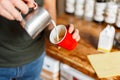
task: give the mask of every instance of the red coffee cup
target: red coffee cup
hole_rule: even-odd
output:
[[[51,43],[56,44],[59,46],[60,46],[68,50],[73,50],[77,45],[77,43],[75,39],[73,39],[72,34],[70,34],[65,25],[58,25],[58,27],[57,25],[55,29],[54,27],[50,33],[50,37],[49,38]],[[57,32],[58,34],[59,38],[59,42],[57,39]]]

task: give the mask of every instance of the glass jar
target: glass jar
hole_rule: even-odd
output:
[[[66,5],[65,12],[70,14],[74,14],[75,8],[75,0],[66,0]]]
[[[117,17],[116,24],[115,24],[117,28],[120,28],[120,3],[118,4],[118,8]]]
[[[107,4],[106,13],[105,22],[109,24],[114,24],[116,21],[117,16],[118,6],[116,2],[117,1],[111,0],[113,1],[110,0]]]
[[[85,20],[89,20],[89,21],[93,20],[94,12],[95,0],[86,0],[85,5],[85,11],[84,18]]]
[[[106,7],[107,1],[105,0],[96,0],[95,6],[95,10],[94,21],[101,23],[104,21],[104,15]]]
[[[84,8],[85,0],[76,0],[75,9],[75,15],[78,17],[82,18],[84,13]]]

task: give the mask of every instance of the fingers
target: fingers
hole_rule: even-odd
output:
[[[74,40],[75,39],[77,41],[81,40],[80,39],[79,30],[77,29],[76,28],[72,36]]]
[[[29,10],[29,8],[25,3],[24,1],[20,0],[10,0],[15,7],[20,10],[23,14],[27,14]]]
[[[10,15],[14,17],[14,19],[18,20],[19,21],[23,20],[22,19],[21,13],[17,11],[17,10],[12,4],[9,0],[7,0],[7,6],[5,3],[6,1],[3,1],[3,5],[2,3],[1,5],[4,10],[6,10],[6,12],[10,14]],[[7,18],[7,15],[6,16]]]
[[[1,4],[0,7],[0,16],[1,14],[4,18],[5,17],[10,20],[14,20],[14,17],[4,9],[1,7]]]
[[[72,33],[74,30],[74,26],[75,25],[71,24],[69,26],[68,32],[69,30],[69,33]]]
[[[34,3],[34,7],[32,8],[36,9],[38,6],[38,5],[35,1]]]
[[[35,0],[26,0],[28,1],[27,4],[26,4],[24,0],[0,0],[0,16],[2,16],[10,20],[14,20],[21,21],[23,20],[21,13],[26,14],[28,13],[30,7],[35,6],[33,7],[37,7],[37,4],[33,1]]]
[[[70,34],[71,32],[73,39],[75,39],[77,41],[81,40],[80,39],[79,30],[78,29],[74,29],[74,25],[72,24],[71,23],[68,30]]]

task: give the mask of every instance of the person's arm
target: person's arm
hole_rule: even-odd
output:
[[[47,9],[50,14],[52,19],[56,22],[56,0],[44,0],[44,5],[42,5],[46,8],[44,9]],[[53,25],[51,25],[50,27],[49,25],[49,30],[53,28]]]

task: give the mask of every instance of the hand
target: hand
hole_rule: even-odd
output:
[[[35,3],[34,0],[0,0],[0,16],[2,16],[10,20],[13,20],[22,21],[22,17],[21,13],[26,14],[28,13],[29,9],[30,8],[35,6],[34,3]]]
[[[22,0],[29,6],[27,7],[36,9],[38,6],[38,4],[33,0]]]
[[[74,29],[74,25],[72,24],[70,24],[69,27],[68,31],[72,34],[73,39],[76,39],[74,40],[79,41],[80,39],[79,30],[78,29]]]

